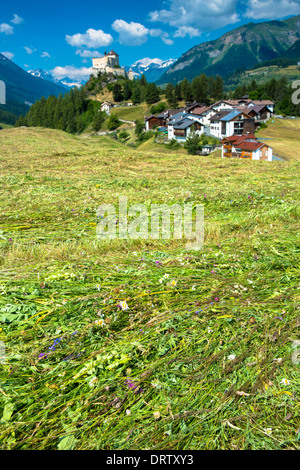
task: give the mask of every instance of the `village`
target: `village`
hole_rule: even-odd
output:
[[[205,104],[195,102],[191,103],[186,103],[185,107],[181,107],[174,109],[168,109],[157,114],[144,115],[144,132],[159,131],[164,137],[164,142],[176,141],[184,144],[192,135],[206,136],[214,139],[218,144],[202,145],[201,154],[209,154],[221,146],[223,158],[245,158],[255,160],[273,161],[273,148],[263,142],[258,141],[255,135],[256,131],[274,116],[274,103],[270,100],[254,100],[246,95],[238,99],[221,99],[209,106]],[[132,71],[127,72],[120,66],[118,54],[113,50],[99,58],[93,58],[93,73],[95,77],[99,73],[109,73],[117,77],[126,77],[133,81],[134,77]],[[101,111],[105,111],[109,116],[111,110],[119,105],[106,100],[101,105]],[[123,121],[131,124],[135,126],[135,122]],[[126,106],[132,106],[132,102],[128,102]]]
[[[222,158],[228,158],[232,157],[272,161],[274,157],[272,147],[263,142],[258,141],[255,135],[256,131],[274,116],[274,103],[269,100],[252,100],[246,95],[239,100],[220,100],[209,107],[200,103],[191,103],[182,108],[168,109],[156,115],[145,115],[144,120],[144,128],[146,132],[157,130],[165,135],[165,141],[169,142],[173,140],[183,143],[194,134],[201,136],[213,137],[220,142],[216,145],[203,145],[201,154],[209,154],[217,148],[222,148]],[[116,105],[106,100],[101,106],[101,110],[109,113]]]

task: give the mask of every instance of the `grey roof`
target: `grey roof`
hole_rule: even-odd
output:
[[[187,118],[184,119],[178,122],[173,126],[175,130],[176,129],[185,129],[196,123],[197,121],[192,120]],[[199,122],[198,124],[200,124]]]

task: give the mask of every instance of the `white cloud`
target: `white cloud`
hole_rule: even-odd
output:
[[[31,47],[24,46],[25,51],[26,49],[27,54],[31,55],[32,53],[36,51],[37,50]]]
[[[183,37],[184,31],[182,27],[194,28],[185,34],[193,34],[189,37],[195,37],[197,32],[198,37],[202,31],[219,29],[226,25],[236,23],[239,19],[237,11],[238,0],[167,0],[168,9],[157,10],[150,12],[149,17],[150,21],[155,22],[161,22],[177,28],[176,33],[176,37]]]
[[[121,44],[135,46],[140,45],[146,42],[148,38],[149,30],[143,24],[133,22],[129,23],[121,19],[116,19],[112,25],[112,27],[115,31],[119,33],[119,41]]]
[[[12,18],[11,23],[16,24],[16,25],[20,24],[24,22],[24,19],[18,15],[16,14],[14,14],[13,16],[13,20]]]
[[[85,46],[89,48],[100,47],[108,46],[114,40],[110,34],[105,33],[101,30],[95,30],[90,27],[84,34],[78,33],[71,36],[66,35],[66,41],[71,45],[79,48]]]
[[[182,38],[188,35],[189,35],[190,38],[196,37],[201,35],[201,33],[198,28],[196,28],[189,26],[180,26],[176,31],[175,30],[174,37],[180,37]]]
[[[7,51],[5,51],[0,53],[10,60],[12,60],[15,54],[11,52]]]
[[[46,52],[42,52],[41,57],[44,58],[50,58],[51,57],[49,53],[45,51]]]
[[[169,37],[169,34],[160,29],[149,29],[140,23],[131,22],[129,23],[121,19],[113,21],[112,27],[119,35],[119,40],[120,44],[131,46],[135,46],[144,44],[148,40],[149,36],[152,37],[160,37],[162,41],[169,45],[174,43]]]
[[[244,15],[248,18],[257,19],[270,19],[283,18],[287,16],[294,15],[298,15],[300,12],[300,4],[298,0],[249,0],[247,9]]]
[[[62,67],[61,66],[57,66],[52,70],[50,71],[55,78],[60,79],[67,77],[71,79],[77,79],[84,80],[88,79],[92,72],[92,68],[83,67],[77,68],[73,66],[67,66],[69,65]]]
[[[173,45],[174,41],[172,39],[165,37],[163,37],[161,38],[163,42],[167,45]]]
[[[14,28],[10,25],[6,23],[2,23],[1,25],[0,23],[0,32],[2,32],[6,34],[7,35],[14,34]]]
[[[98,57],[98,58],[103,56],[104,55],[97,51],[95,51],[78,49],[77,51],[76,49],[76,54],[83,58],[89,58]]]

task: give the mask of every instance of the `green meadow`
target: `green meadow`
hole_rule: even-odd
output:
[[[289,159],[285,161],[263,162],[222,159],[218,153],[205,157],[189,155],[185,150],[173,151],[150,141],[142,147],[132,148],[106,136],[72,136],[61,131],[38,128],[15,128],[0,130],[0,348],[0,449],[5,450],[122,450],[259,450],[300,449],[299,224],[299,133],[289,126],[280,131],[287,121],[275,122],[262,132]],[[187,250],[185,239],[120,239],[101,241],[96,237],[97,209],[103,203],[118,205],[120,196],[128,197],[128,206],[142,202],[148,209],[153,203],[203,204],[205,219],[204,247],[198,251]]]

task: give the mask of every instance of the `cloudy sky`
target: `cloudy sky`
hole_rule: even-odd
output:
[[[59,0],[45,1],[29,0],[13,0],[0,6],[0,51],[24,69],[40,68],[53,71],[58,78],[68,76],[75,79],[89,76],[92,57],[100,56],[112,49],[119,53],[121,65],[130,65],[136,61],[145,57],[165,59],[176,58],[195,45],[219,37],[224,33],[245,23],[281,19],[300,14],[300,0],[154,0],[150,2],[132,0],[98,1]]]

